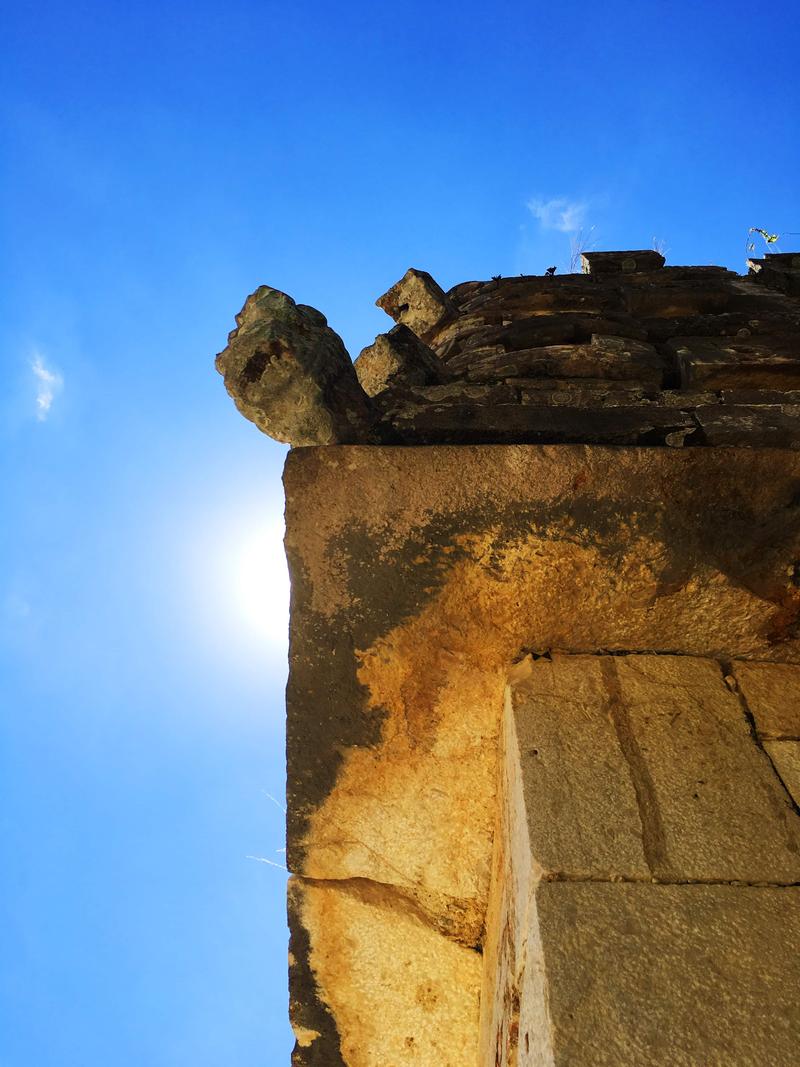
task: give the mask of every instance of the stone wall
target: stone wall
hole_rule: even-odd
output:
[[[238,408],[264,431],[294,444],[284,474],[292,601],[287,720],[290,985],[295,1067],[520,1067],[524,1065],[794,1065],[800,1041],[797,896],[800,889],[800,454],[800,307],[795,259],[776,256],[752,262],[748,278],[714,267],[668,268],[654,251],[587,254],[584,274],[467,282],[444,293],[427,273],[411,270],[379,302],[398,322],[352,362],[320,313],[264,286],[249,298],[218,364]]]
[[[511,673],[504,718],[500,811],[486,945],[481,1064],[664,1065],[792,1063],[800,1046],[800,954],[800,793],[790,774],[798,741],[777,742],[793,753],[781,768],[759,732],[758,721],[797,737],[800,732],[800,669],[792,666],[655,655],[554,656],[524,659]]]
[[[505,278],[462,283],[445,293],[425,271],[411,270],[377,302],[398,322],[357,357],[354,375],[341,343],[321,315],[264,286],[249,298],[218,364],[241,411],[267,432],[294,444],[591,443],[684,446],[720,445],[794,448],[800,446],[800,269],[797,256],[774,255],[752,262],[747,278],[718,267],[665,267],[658,252],[586,253],[583,274]]]
[[[624,652],[660,652],[640,662],[695,664],[711,690],[682,712],[663,681],[662,719],[636,737],[658,791],[642,819],[629,762],[607,715],[627,720],[595,675],[586,682],[595,698],[576,705],[579,679],[545,691],[559,753],[541,790],[553,810],[530,804],[535,865],[553,904],[558,873],[582,874],[609,884],[663,885],[677,924],[683,922],[673,886],[688,877],[726,884],[796,881],[795,838],[781,837],[778,809],[790,835],[795,817],[747,726],[748,718],[717,663],[745,693],[764,745],[783,744],[796,755],[793,689],[798,684],[800,592],[792,579],[800,550],[800,455],[780,450],[524,446],[350,447],[295,449],[286,465],[287,546],[293,577],[291,668],[288,696],[289,844],[293,933],[292,1010],[299,1037],[295,1064],[493,1066],[495,1053],[480,1058],[479,990],[494,999],[497,952],[491,946],[501,908],[488,901],[511,876],[490,876],[499,798],[508,794],[498,767],[505,686],[513,663],[575,664],[580,654],[615,662],[626,684]],[[699,1039],[685,1014],[670,1034],[685,1061],[635,1055],[607,1062],[638,1064],[689,1062]],[[743,1013],[764,1014],[763,986],[752,985]],[[651,828],[661,820],[668,864],[661,870]],[[626,717],[637,729],[648,700],[634,693]],[[687,982],[696,960],[673,957],[675,982]],[[716,996],[726,998],[726,947],[721,941]],[[778,914],[765,952],[792,930]],[[591,834],[598,821],[609,830],[600,853]],[[706,779],[697,800],[685,793],[693,777]],[[513,1044],[514,994],[503,1014]],[[692,744],[707,770],[702,774],[688,758]],[[528,807],[514,809],[526,834]],[[791,1062],[742,1057],[734,1063]],[[769,1011],[783,1012],[785,990]],[[694,1020],[702,1035],[705,1009]],[[744,995],[745,978],[730,989]]]

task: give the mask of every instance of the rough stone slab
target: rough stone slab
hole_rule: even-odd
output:
[[[607,394],[612,393],[619,396],[632,395],[645,395],[650,398],[655,397],[660,391],[657,386],[647,386],[643,383],[634,379],[576,378],[549,378],[511,378],[505,379],[509,384],[532,395],[557,391],[575,391]]]
[[[520,278],[509,278],[482,284],[478,290],[474,290],[461,307],[467,313],[479,309],[483,314],[497,310],[509,318],[551,312],[591,313],[625,312],[626,308],[622,291],[618,285],[598,283],[597,279],[581,275],[527,276]]]
[[[773,389],[747,389],[721,390],[720,399],[723,404],[734,406],[787,405],[796,406],[800,405],[800,390],[783,390],[777,388]]]
[[[389,388],[400,386],[421,386],[441,383],[446,377],[444,366],[432,350],[419,339],[407,326],[400,324],[387,333],[379,335],[371,346],[364,348],[354,363],[356,374],[361,385],[368,396],[373,397]]]
[[[561,656],[554,659],[525,660],[512,671],[512,681],[506,694],[505,757],[511,768],[509,773],[520,779],[523,808],[519,814],[526,821],[535,878],[551,878],[566,875],[574,877],[648,879],[652,876],[644,851],[640,813],[631,772],[608,710],[599,657]]]
[[[727,339],[682,337],[666,342],[663,348],[675,356],[681,373],[682,383],[685,388],[701,388],[709,390],[740,389],[800,389],[800,362],[795,341],[778,343],[752,339]]]
[[[800,296],[800,254],[793,253],[783,254],[776,254],[772,253],[761,259],[748,259],[749,273],[756,283],[791,296]]]
[[[604,378],[610,380],[634,380],[641,384],[656,386],[661,385],[664,369],[664,362],[653,347],[640,342],[619,340],[619,345],[612,346],[601,344],[553,345],[508,351],[482,359],[473,360],[463,366],[467,379],[473,381],[528,377],[543,377]]]
[[[376,304],[398,323],[405,325],[423,340],[427,340],[431,334],[446,321],[458,315],[455,306],[428,272],[410,268],[405,275],[377,300]]]
[[[622,383],[602,381],[600,387],[591,380],[588,388],[584,386],[585,379],[567,379],[557,380],[551,386],[552,379],[533,380],[527,379],[511,379],[519,391],[519,396],[521,404],[542,407],[563,407],[579,409],[597,409],[611,407],[636,408],[643,411],[656,402],[654,398],[656,391],[652,388],[648,390],[640,382],[630,381]]]
[[[786,739],[800,739],[800,667],[792,664],[748,662],[737,661],[732,666],[733,677],[753,717],[756,729],[761,738],[777,740]]]
[[[514,716],[533,860],[545,877],[608,879],[654,877],[664,881],[800,882],[800,819],[787,803],[779,781],[752,736],[739,700],[726,686],[717,662],[689,657],[635,655],[528,660],[514,671],[509,710]]]
[[[485,284],[481,281],[467,281],[459,283],[448,290],[446,294],[453,302],[459,308],[475,293]]]
[[[459,346],[463,346],[473,334],[483,330],[490,324],[482,314],[461,313],[456,319],[448,321],[433,333],[430,343],[438,358],[445,359],[460,350]]]
[[[672,435],[692,433],[696,425],[690,416],[678,409],[649,405],[638,406],[629,402],[624,406],[598,405],[596,397],[592,405],[568,407],[542,404],[535,402],[487,405],[474,402],[395,407],[389,415],[392,427],[401,442],[413,445],[519,443],[565,444],[581,442],[617,445],[662,444]]]
[[[695,410],[695,416],[701,430],[704,443],[713,446],[726,446],[756,448],[800,449],[800,405],[754,405],[748,406],[718,405],[713,407],[700,407]]]
[[[767,252],[764,258],[764,260],[768,265],[800,269],[800,252]]]
[[[707,1065],[746,1067],[795,1067],[800,1046],[800,889],[758,887],[617,885],[551,883],[541,885],[535,895],[538,930],[530,943],[540,942],[539,959],[528,958],[527,969],[535,969],[537,961],[544,973],[543,989],[532,989],[521,1005],[519,1024],[520,1062],[565,1067],[692,1067]],[[541,994],[546,992],[550,1029],[542,1031]]]
[[[655,395],[655,402],[662,406],[677,407],[683,410],[692,410],[696,408],[713,406],[719,402],[717,395],[713,392],[676,389],[665,389]]]
[[[643,271],[650,271],[663,267],[665,260],[664,256],[652,249],[646,250],[597,252],[585,252],[581,254],[582,271],[587,274],[629,273]]]
[[[800,807],[800,741],[764,741],[764,747],[784,785],[796,804]]]
[[[476,402],[488,406],[512,403],[517,399],[517,391],[511,383],[495,383],[491,384],[473,383],[462,380],[437,385],[414,387],[404,392],[403,399],[421,405],[438,404],[452,402]]]
[[[657,318],[668,320],[701,316],[710,316],[747,311],[749,305],[733,287],[733,282],[737,275],[723,270],[712,271],[705,275],[691,273],[670,275],[669,268],[652,273],[633,274],[625,276],[625,297],[629,312],[652,329],[652,319]],[[759,301],[755,299],[748,303],[759,305]]]
[[[293,878],[289,888],[289,911],[293,948],[290,970],[290,1011],[297,1039],[292,1061],[294,1067],[460,1067],[474,1063],[478,1039],[481,954],[447,940],[428,926],[412,905],[383,886],[365,881],[350,883],[309,883]]]
[[[677,318],[654,317],[645,319],[642,324],[647,328],[649,341],[661,343],[679,337],[734,337],[746,330],[748,335],[758,332],[762,324],[744,312],[697,315]]]

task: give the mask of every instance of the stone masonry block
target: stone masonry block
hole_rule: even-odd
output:
[[[717,662],[693,657],[644,655],[555,657],[527,661],[515,668],[509,703],[514,720],[533,860],[543,877],[652,878],[662,881],[727,881],[788,883],[800,880],[800,823],[769,760],[753,738],[739,698],[727,688]]]
[[[456,316],[457,312],[454,304],[428,272],[410,268],[405,275],[377,300],[376,304],[399,323],[406,325],[419,337],[425,340],[439,327]]]
[[[800,806],[800,741],[765,741],[764,746],[777,772],[796,805]]]
[[[537,888],[529,944],[535,947],[525,966],[532,977],[521,999],[518,1035],[519,1063],[555,1067],[734,1067],[796,1067],[800,1045],[800,952],[800,888],[747,887],[714,885],[668,886],[576,883],[550,883]]]
[[[800,667],[790,664],[737,661],[733,666],[733,675],[738,686],[754,719],[756,729],[760,737],[770,739],[800,739]]]

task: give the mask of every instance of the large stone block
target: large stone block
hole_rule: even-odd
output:
[[[359,382],[367,394],[372,397],[392,387],[421,386],[441,383],[446,377],[445,368],[433,351],[418,338],[407,326],[400,324],[387,333],[379,335],[371,346],[366,347],[357,358],[354,365]]]
[[[534,1067],[734,1067],[796,1067],[800,1043],[800,888],[550,883],[537,888],[528,939],[531,949],[524,967],[532,974],[521,992],[518,1031],[519,1063]]]
[[[427,340],[437,328],[456,316],[457,312],[454,304],[428,272],[410,268],[405,275],[377,300],[376,304],[392,317],[395,321],[408,327],[420,338]]]
[[[800,405],[762,405],[740,406],[718,405],[714,407],[699,407],[694,414],[700,428],[703,441],[711,446],[723,446],[773,448],[800,448]]]
[[[387,419],[400,442],[416,445],[425,445],[456,442],[464,444],[517,443],[568,444],[589,441],[614,445],[661,444],[675,436],[684,437],[695,431],[696,425],[690,416],[679,409],[629,402],[623,406],[606,405],[604,396],[582,407],[568,407],[539,403],[529,397],[525,403],[500,403],[490,406],[477,402],[419,405],[415,403],[394,406]]]
[[[663,267],[665,260],[664,256],[652,249],[644,250],[597,252],[582,252],[581,259],[583,272],[589,274],[609,274],[628,273],[653,270]]]
[[[544,878],[638,879],[651,877],[664,881],[726,881],[788,883],[800,881],[800,823],[769,760],[752,736],[740,702],[726,685],[717,662],[682,656],[557,657],[525,661],[514,670],[509,699],[517,739],[510,751],[519,762],[533,861]]]
[[[569,339],[566,335],[574,330],[537,326],[538,336],[545,343],[540,347],[522,348],[506,351],[480,359],[475,358],[465,369],[467,379],[472,381],[493,380],[512,377],[603,378],[610,380],[631,380],[660,387],[664,371],[663,361],[653,346],[631,339],[592,335],[591,343],[576,345],[552,343],[555,338]],[[448,363],[449,368],[467,357],[463,355]]]
[[[432,929],[411,901],[386,886],[365,880],[340,883],[311,883],[293,879],[288,897],[295,942],[309,946],[290,960],[294,976],[291,1012],[297,1040],[292,1062],[297,1067],[469,1067],[475,1064],[482,961],[479,953],[448,940]],[[328,1005],[313,1011],[314,1003]]]
[[[771,389],[800,389],[800,363],[795,339],[744,338],[678,337],[666,342],[663,348],[676,358],[684,387],[709,390]]]
[[[754,719],[756,729],[760,737],[768,739],[800,739],[800,667],[792,664],[755,662],[736,662],[733,666],[733,676]]]
[[[764,748],[771,760],[776,771],[793,800],[796,806],[800,806],[800,741],[764,741]]]

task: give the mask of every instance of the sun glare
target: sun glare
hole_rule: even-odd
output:
[[[259,639],[274,644],[286,645],[288,638],[289,598],[289,577],[283,547],[284,526],[282,521],[273,519],[248,530],[232,554],[232,585],[237,613],[250,632]]]

